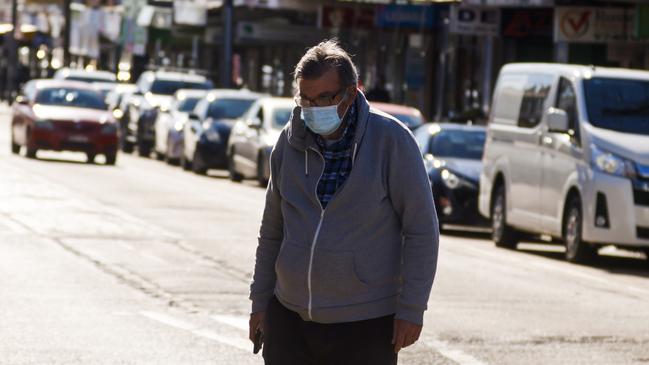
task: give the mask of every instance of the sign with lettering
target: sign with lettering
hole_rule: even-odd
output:
[[[554,35],[555,41],[576,42],[601,43],[630,40],[639,40],[635,27],[635,8],[607,8],[585,7],[557,7],[555,11],[555,16]]]

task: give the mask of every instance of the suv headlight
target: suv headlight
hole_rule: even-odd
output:
[[[34,123],[35,128],[40,129],[48,130],[52,130],[55,128],[54,127],[51,121],[47,120],[36,120]]]
[[[446,169],[445,169],[441,171],[441,176],[444,183],[449,189],[455,189],[459,187],[461,182],[460,178],[456,175],[450,171]]]
[[[635,164],[631,161],[604,150],[598,147],[594,144],[590,144],[591,152],[591,157],[592,165],[599,171],[609,174],[622,177],[634,178],[636,174]]]

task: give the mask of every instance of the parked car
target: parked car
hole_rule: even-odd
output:
[[[108,71],[96,70],[74,69],[65,67],[58,70],[54,73],[53,78],[57,80],[61,80],[78,81],[90,83],[116,83],[117,81],[116,75],[113,73]]]
[[[278,139],[282,129],[289,120],[296,102],[291,98],[281,98],[267,97],[257,101],[242,118],[237,121],[232,129],[227,150],[228,155],[230,179],[239,182],[245,178],[255,178],[263,187],[268,183],[270,176],[269,160],[271,151]]]
[[[131,150],[136,144],[140,156],[148,157],[155,143],[155,136],[154,125],[159,108],[169,109],[175,92],[181,89],[192,89],[207,90],[212,88],[212,83],[204,76],[195,74],[164,71],[145,71],[139,78],[136,84],[138,89],[129,99],[128,107],[123,110],[127,128],[123,131],[125,138],[125,150]]]
[[[487,221],[479,214],[477,204],[479,189],[479,179],[482,168],[481,161],[485,139],[485,127],[445,123],[430,123],[422,126],[415,131],[415,137],[420,147],[430,179],[440,226],[445,223],[475,225],[487,225]]]
[[[116,84],[114,88],[106,95],[105,101],[107,106],[107,110],[111,111],[114,115],[116,119],[120,119],[123,114],[122,110],[119,109],[123,98],[126,94],[132,93],[136,91],[136,84]]]
[[[186,170],[190,169],[199,174],[205,174],[208,169],[226,169],[228,164],[227,155],[228,141],[232,127],[237,119],[242,117],[255,101],[260,98],[259,94],[244,90],[212,90],[204,98],[199,101],[184,126],[183,135],[183,143],[181,157],[181,165]]]
[[[649,252],[649,72],[631,70],[556,64],[508,64],[501,69],[495,90],[480,182],[480,212],[492,220],[493,239],[498,246],[514,248],[522,232],[547,235],[562,239],[566,247],[565,256],[568,261],[586,261],[594,256],[600,246],[610,244]]]
[[[181,150],[184,124],[200,99],[206,95],[207,91],[202,90],[180,89],[174,95],[174,100],[171,104],[169,110],[163,107],[159,110],[155,123],[155,151],[156,157],[160,160],[164,159],[168,164],[174,164],[179,161]]]
[[[416,108],[408,106],[395,104],[376,102],[371,102],[371,107],[375,108],[385,113],[392,115],[404,124],[411,130],[415,130],[420,126],[425,123],[422,113]]]
[[[93,82],[92,84],[95,89],[101,94],[105,101],[109,93],[111,93],[119,84],[111,82]]]
[[[11,128],[11,151],[15,154],[20,152],[21,147],[25,147],[27,158],[36,158],[38,150],[71,151],[86,152],[88,162],[94,162],[96,154],[105,154],[107,164],[112,165],[116,163],[118,135],[117,125],[111,114],[105,110],[105,104],[99,93],[86,83],[71,81],[49,80],[33,80],[28,82],[14,104]]]

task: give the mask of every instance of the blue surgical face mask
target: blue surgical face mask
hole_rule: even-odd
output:
[[[329,135],[335,132],[340,127],[342,120],[338,113],[338,107],[343,101],[345,98],[344,96],[340,103],[334,105],[322,107],[301,107],[301,117],[309,129],[315,133],[321,135]]]

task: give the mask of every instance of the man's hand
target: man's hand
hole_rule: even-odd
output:
[[[397,354],[401,349],[409,346],[413,344],[418,340],[422,330],[422,326],[404,320],[396,319],[394,321],[394,328],[393,333],[392,344],[394,344],[394,350]]]
[[[258,329],[263,333],[264,327],[263,329],[265,314],[264,310],[260,312],[257,312],[250,315],[249,326],[249,338],[254,344],[256,330]]]

